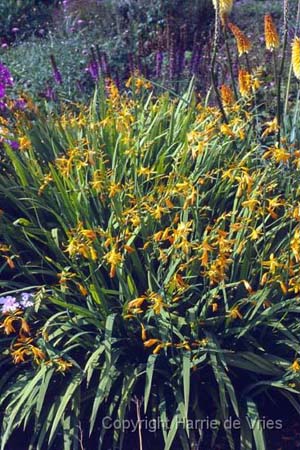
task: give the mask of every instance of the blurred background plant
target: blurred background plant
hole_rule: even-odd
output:
[[[8,48],[6,41],[2,48],[2,60],[9,65],[15,76],[17,88],[28,90],[35,95],[43,93],[51,82],[51,74],[49,56],[53,53],[59,64],[66,87],[60,91],[67,97],[72,97],[87,93],[91,93],[94,87],[94,75],[90,73],[89,69],[93,56],[91,48],[99,47],[105,69],[114,77],[117,83],[122,82],[136,69],[140,70],[145,76],[154,77],[168,87],[175,85],[177,89],[186,89],[189,76],[200,71],[200,65],[205,66],[209,42],[206,38],[212,10],[209,0],[199,0],[195,2],[170,2],[152,1],[147,3],[143,1],[103,1],[91,0],[87,2],[68,0],[44,9],[49,22],[42,33],[36,33],[37,28],[33,25],[31,36],[20,27],[17,33],[12,31],[13,45]],[[41,2],[37,2],[35,9],[42,8]],[[32,23],[32,19],[28,16],[28,23]],[[29,8],[31,15],[33,8]]]
[[[210,0],[184,1],[136,1],[90,0],[86,2],[75,0],[66,0],[62,2],[48,2],[28,0],[28,7],[22,2],[2,2],[2,8],[7,8],[6,15],[10,17],[27,17],[15,27],[13,19],[5,23],[6,35],[10,36],[8,43],[3,41],[1,59],[11,68],[15,81],[15,89],[18,93],[24,90],[36,96],[51,97],[52,89],[56,87],[52,75],[50,60],[50,54],[54,55],[62,75],[63,83],[57,91],[62,98],[75,99],[84,98],[91,95],[98,77],[102,75],[112,76],[118,86],[124,86],[124,81],[136,70],[165,88],[182,92],[186,89],[191,75],[195,76],[195,87],[202,96],[206,95],[210,85],[210,75],[208,69],[211,59],[213,9]],[[232,20],[247,31],[249,38],[257,43],[256,51],[249,56],[253,67],[262,65],[262,61],[265,57],[262,44],[263,36],[263,27],[259,18],[267,11],[271,12],[276,22],[280,25],[280,0],[270,2],[254,2],[238,1],[233,11]],[[224,50],[218,54],[218,78],[220,83],[228,80],[229,70]],[[44,22],[39,13],[44,13],[47,24],[41,28],[38,24]],[[292,3],[290,17],[295,14],[296,4]],[[237,55],[234,51],[232,56],[235,67],[237,67]],[[293,33],[291,21],[289,27],[291,37]],[[96,73],[93,67],[98,58]],[[233,46],[233,38],[230,34],[229,39]],[[260,68],[267,73],[266,66]],[[19,31],[11,31],[17,27]],[[25,12],[20,16],[20,10]],[[271,100],[272,94],[266,100]]]
[[[0,2],[0,14],[2,19],[0,26],[0,43],[5,46],[10,43],[17,42],[21,39],[25,39],[33,35],[40,37],[45,36],[50,26],[52,26],[52,16],[54,9],[58,4],[58,0],[6,0]]]

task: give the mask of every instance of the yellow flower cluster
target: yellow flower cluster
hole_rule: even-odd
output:
[[[216,11],[218,11],[221,19],[224,24],[228,16],[231,12],[233,6],[234,0],[213,0],[213,4]]]

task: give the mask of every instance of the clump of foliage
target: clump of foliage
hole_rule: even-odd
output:
[[[73,449],[96,446],[100,449],[160,446],[165,449],[194,448],[200,443],[207,448],[213,448],[220,436],[225,436],[230,449],[266,449],[265,431],[260,418],[268,415],[271,395],[279,404],[284,399],[300,412],[299,310],[300,272],[300,219],[298,101],[289,96],[290,80],[300,77],[300,39],[293,40],[291,70],[286,81],[280,64],[276,64],[276,103],[268,105],[259,103],[266,86],[264,74],[250,67],[247,57],[252,44],[237,26],[228,23],[231,1],[216,2],[215,43],[213,48],[212,77],[216,105],[197,102],[192,82],[184,95],[154,94],[151,83],[141,76],[131,76],[122,94],[111,78],[105,77],[89,105],[60,103],[60,111],[42,111],[27,97],[22,108],[7,105],[2,121],[2,167],[0,185],[1,319],[1,363],[6,372],[0,383],[1,449],[14,439],[22,426],[28,431],[30,449],[55,448]],[[239,54],[238,80],[233,69],[228,83],[219,84],[215,66],[220,34],[227,40],[230,31],[235,37]],[[265,36],[267,51],[279,59],[280,39],[271,16],[265,16]],[[158,425],[151,430],[142,428],[146,417]],[[213,429],[202,429],[205,417],[215,421]],[[134,431],[117,425],[131,421],[138,424]],[[238,430],[224,425],[232,419],[239,421]],[[285,59],[287,30],[285,22],[282,63]]]

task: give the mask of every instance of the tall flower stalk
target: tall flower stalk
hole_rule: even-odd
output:
[[[284,117],[285,117],[287,113],[289,96],[291,80],[293,71],[293,65],[292,61],[291,61],[289,69],[287,84],[286,89],[284,107]],[[295,29],[294,34],[294,40],[296,37],[299,29],[300,17],[300,0],[298,0],[297,12],[296,17]]]
[[[280,129],[281,125],[281,72],[281,67],[278,71],[277,57],[276,52],[280,45],[280,41],[278,33],[276,27],[270,14],[266,14],[264,20],[265,35],[265,39],[266,49],[272,53],[274,68],[274,73],[276,89],[276,96],[277,100],[276,113],[277,124],[278,126],[277,137],[278,145],[280,145],[281,131]]]
[[[299,37],[295,37],[292,44],[292,51],[291,66],[293,70],[295,76],[297,80],[297,92],[296,103],[293,120],[292,126],[292,130],[290,138],[290,143],[294,142],[295,138],[297,119],[298,119],[299,105],[299,101],[300,91],[299,87],[300,75],[300,39]]]
[[[229,46],[227,28],[227,24],[225,23],[223,28],[224,32],[224,35],[225,45],[227,56],[230,74],[232,86],[235,98],[236,101],[238,98],[237,90],[236,85],[235,78],[233,70],[233,65],[230,50]]]
[[[211,77],[212,85],[221,114],[223,119],[225,123],[229,123],[228,122],[227,116],[223,105],[222,100],[217,84],[215,69],[217,53],[219,37],[220,37],[220,26],[221,22],[220,17],[220,0],[214,0],[215,12],[215,22],[214,35],[212,55],[211,66]]]
[[[60,85],[63,83],[62,76],[59,69],[58,69],[54,55],[50,55],[50,59],[52,67],[54,80],[55,80],[56,84]]]
[[[278,74],[277,91],[277,115],[278,127],[277,140],[280,145],[281,133],[281,127],[280,129],[281,121],[282,110],[281,93],[281,86],[282,80],[285,61],[287,44],[288,30],[288,20],[289,4],[289,0],[284,0],[283,12],[284,12],[283,38],[283,43],[282,56],[279,70]]]

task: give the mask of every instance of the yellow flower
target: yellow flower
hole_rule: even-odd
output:
[[[174,235],[173,233],[174,238],[174,242],[177,242],[180,238],[185,239],[192,230],[193,221],[189,221],[187,222],[182,222],[178,223],[177,227],[178,228],[174,230]]]
[[[298,204],[294,209],[292,215],[292,216],[295,220],[300,221],[300,204]]]
[[[26,357],[32,356],[35,362],[38,364],[44,359],[45,359],[45,355],[42,350],[37,347],[33,345],[33,339],[29,337],[20,336],[12,348],[11,354],[13,358],[14,363],[17,364],[26,361]]]
[[[276,116],[274,119],[265,123],[264,126],[267,126],[262,134],[262,138],[263,138],[273,133],[276,133],[279,129],[277,118]]]
[[[56,371],[56,372],[60,372],[63,373],[70,369],[73,366],[71,362],[68,361],[63,359],[64,358],[57,358],[53,360],[54,364],[57,366]]]
[[[19,138],[19,146],[20,150],[28,150],[30,148],[31,144],[31,143],[27,136],[23,136]]]
[[[108,92],[109,98],[114,104],[118,102],[120,98],[120,94],[118,88],[111,78],[106,78],[105,83],[106,81],[106,88]]]
[[[8,245],[3,243],[0,243],[0,252],[9,252],[11,247],[11,246]]]
[[[292,65],[294,73],[297,79],[300,80],[300,38],[296,36],[292,44]]]
[[[245,35],[239,28],[239,27],[235,25],[232,23],[228,23],[229,28],[233,34],[236,40],[239,56],[241,56],[244,54],[249,52],[251,48],[251,44],[250,41]]]
[[[172,344],[168,342],[164,343],[162,343],[157,345],[153,351],[153,354],[157,354],[164,348],[170,347]]]
[[[232,308],[229,312],[228,316],[230,317],[228,318],[234,319],[238,319],[236,318],[242,319],[242,315],[239,310],[238,307],[236,307]]]
[[[276,271],[276,269],[282,266],[276,259],[273,253],[270,255],[270,259],[267,261],[263,261],[261,266],[269,268],[269,272],[274,275]]]
[[[289,284],[290,288],[289,287],[288,292],[294,292],[295,294],[299,294],[300,290],[300,279],[297,277],[295,277],[289,280]]]
[[[51,181],[53,181],[53,178],[51,174],[49,173],[45,175],[44,178],[43,182],[39,189],[38,194],[39,196],[43,194],[44,191]]]
[[[34,361],[38,364],[43,360],[45,359],[45,355],[44,352],[37,347],[32,345],[30,348]]]
[[[87,296],[88,294],[88,290],[80,283],[76,283],[77,286],[80,292],[83,296]]]
[[[116,183],[112,182],[109,188],[109,197],[112,198],[118,193],[122,191],[122,187],[121,187],[120,183]]]
[[[256,207],[260,206],[260,202],[258,200],[254,199],[248,199],[250,200],[243,201],[242,204],[243,207],[248,209],[252,211],[253,211],[257,208]]]
[[[206,267],[209,261],[209,253],[213,251],[213,247],[208,243],[208,238],[205,238],[201,244],[202,254],[200,259],[202,266]]]
[[[114,278],[116,272],[116,268],[122,261],[122,256],[120,252],[116,251],[114,248],[104,256],[104,258],[110,265],[110,272],[109,274],[110,278]]]
[[[252,84],[252,78],[249,72],[244,69],[240,69],[238,74],[239,88],[241,95],[244,97],[248,96],[251,92]]]
[[[277,163],[286,163],[291,157],[290,153],[289,153],[283,148],[273,147],[275,148],[270,148],[269,150],[264,153],[263,158],[273,157]]]
[[[213,4],[215,8],[216,12],[219,8],[219,14],[221,19],[223,23],[224,24],[228,15],[230,14],[233,6],[233,0],[213,0]]]
[[[221,125],[220,128],[221,133],[225,135],[226,136],[230,137],[235,138],[235,134],[232,130],[228,125],[224,123],[224,124]]]
[[[147,89],[151,89],[153,87],[152,86],[151,82],[147,81],[146,79],[142,78],[139,72],[140,71],[135,71],[135,72],[126,82],[125,86],[128,88],[132,87],[133,86],[137,92],[141,92],[139,91],[143,88]]]
[[[268,204],[267,210],[271,217],[274,219],[278,218],[278,214],[274,210],[280,206],[284,205],[284,200],[279,198],[279,196],[276,196],[276,197],[268,199],[267,198]]]
[[[300,229],[297,229],[294,234],[293,238],[291,240],[290,246],[293,254],[297,263],[300,261]]]
[[[265,38],[266,48],[271,51],[279,47],[280,43],[278,34],[274,23],[272,18],[270,14],[266,14],[264,18]]]
[[[18,310],[12,314],[8,315],[4,320],[0,327],[0,328],[4,328],[4,330],[5,334],[9,335],[16,332],[15,324],[18,324],[18,330],[21,336],[23,333],[30,334],[30,328],[27,322],[24,318],[20,316],[23,312]]]
[[[249,236],[251,240],[257,240],[262,233],[260,230],[256,229],[253,228],[252,231]]]
[[[80,234],[84,236],[85,238],[93,240],[96,239],[97,235],[95,231],[91,229],[81,229],[80,232]]]
[[[149,295],[149,299],[152,303],[152,308],[155,314],[160,314],[162,309],[166,306],[163,302],[163,299],[161,295],[157,293],[152,293]]]
[[[299,372],[300,370],[300,365],[298,361],[299,360],[295,360],[291,366],[290,365],[290,369],[294,372]]]
[[[153,174],[157,173],[152,169],[150,167],[146,167],[142,166],[137,170],[138,175],[142,176],[146,176],[148,178]]]
[[[65,251],[65,252],[69,253],[70,256],[74,256],[78,254],[82,256],[87,259],[91,258],[92,260],[96,260],[97,256],[97,254],[95,250],[91,245],[90,241],[84,242],[80,242],[80,240],[76,237],[72,237],[74,238],[71,238]]]
[[[97,190],[95,191],[100,191],[104,189],[105,183],[105,175],[102,170],[97,169],[93,174],[93,179],[90,183],[93,189]]]

